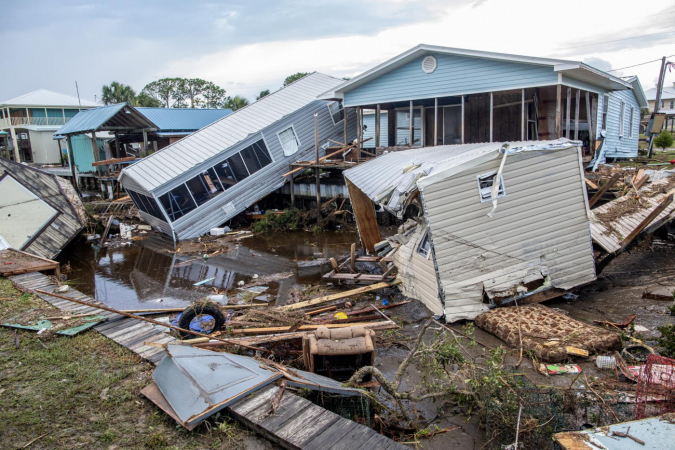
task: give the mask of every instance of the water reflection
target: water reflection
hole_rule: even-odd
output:
[[[162,236],[152,235],[143,240],[133,242],[131,246],[119,248],[105,248],[97,251],[83,238],[75,242],[65,250],[59,258],[62,264],[70,263],[72,271],[69,278],[73,287],[115,308],[124,309],[137,309],[186,306],[190,302],[215,292],[216,288],[222,290],[234,290],[239,281],[250,282],[256,274],[260,277],[285,272],[293,273],[290,277],[265,284],[270,288],[267,292],[282,302],[293,285],[315,283],[328,268],[317,266],[298,269],[297,262],[348,255],[351,242],[358,242],[355,233],[319,233],[293,232],[271,234],[245,239],[230,251],[206,260],[193,256],[180,256],[174,253],[172,243]],[[215,279],[202,286],[194,286],[194,283],[211,278]]]

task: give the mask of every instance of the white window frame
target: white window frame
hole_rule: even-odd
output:
[[[607,130],[608,120],[609,104],[609,100],[610,98],[608,94],[603,94],[603,106],[601,112],[601,128],[602,132]]]
[[[623,137],[624,136],[625,120],[625,102],[621,100],[620,104],[619,125],[619,137]]]
[[[630,110],[629,131],[629,137],[632,138],[633,138],[634,118],[635,112],[635,108],[631,106]]]
[[[329,114],[334,125],[336,125],[344,121],[346,114],[345,114],[343,102],[338,100],[339,101],[332,101],[328,103],[327,104],[327,108],[329,112]],[[338,110],[338,114],[340,110],[343,112],[342,117],[343,115],[343,119],[342,119],[337,122],[334,119],[334,115],[331,111],[330,106],[335,103],[337,103],[340,105],[340,109]]]
[[[300,148],[300,143],[297,132],[294,128],[294,125],[290,125],[290,126],[278,132],[277,133],[277,137],[279,141],[285,156],[290,156],[298,152]],[[297,145],[296,151],[289,152],[284,145],[285,143],[281,138],[281,134],[286,132],[291,129]]]
[[[417,247],[416,251],[418,254],[426,259],[429,259],[431,252],[432,249],[429,231],[427,230],[422,237],[422,238],[417,245]],[[423,247],[424,243],[428,240],[429,244],[429,246],[428,250],[424,250]]]
[[[492,187],[490,187],[490,194],[488,197],[484,197],[481,193],[481,180],[487,179],[491,177],[493,178],[497,174],[497,170],[477,175],[476,177],[479,197],[481,203],[489,202],[492,201],[491,192]],[[500,184],[500,190],[499,188],[497,199],[502,198],[506,196],[506,192],[504,183],[503,174],[501,174],[499,182]]]

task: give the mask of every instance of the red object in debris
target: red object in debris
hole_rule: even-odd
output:
[[[5,265],[10,265],[14,263],[11,262],[4,262]]]
[[[636,394],[636,401],[634,411],[634,418],[639,420],[648,417],[658,416],[666,413],[675,412],[675,359],[654,355],[649,355],[646,363],[641,369],[638,376],[638,384]]]
[[[675,159],[674,159],[670,161],[671,166],[672,165],[675,165]]]

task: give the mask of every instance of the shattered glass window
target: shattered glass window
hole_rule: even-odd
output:
[[[477,180],[480,199],[481,203],[493,200],[492,199],[492,189],[494,181],[497,171],[492,172],[480,175],[477,175]],[[498,194],[497,198],[505,197],[503,174],[500,178]]]
[[[335,126],[344,119],[344,110],[343,105],[341,101],[335,101],[328,104],[328,108],[333,122]]]
[[[183,184],[173,189],[160,197],[159,199],[172,222],[176,220],[196,208],[197,206],[186,186]]]

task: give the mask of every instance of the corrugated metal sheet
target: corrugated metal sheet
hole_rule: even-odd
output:
[[[138,107],[136,109],[158,127],[160,132],[173,131],[196,131],[232,113],[232,109],[207,109],[185,108],[160,108]]]
[[[61,136],[78,134],[94,130],[105,129],[105,125],[114,126],[125,126],[131,129],[148,128],[156,128],[155,124],[126,103],[121,103],[92,109],[81,111],[63,126],[56,131],[55,136]],[[123,111],[123,114],[117,114]]]
[[[491,202],[480,203],[476,178],[478,174],[498,170],[500,159],[488,161],[447,179],[425,186],[421,192],[426,217],[429,225],[439,279],[444,295],[444,309],[447,320],[472,319],[487,307],[482,300],[483,292],[496,299],[522,295],[535,288],[553,287],[567,289],[595,280],[594,262],[579,152],[577,147],[571,146],[560,150],[523,152],[508,156],[503,174],[506,195],[499,199],[499,206],[492,219],[487,216],[492,207]]]
[[[323,74],[313,73],[231,114],[187,137],[151,155],[124,169],[120,177],[130,176],[143,186],[145,190],[150,191],[157,189],[170,182],[175,178],[242,141],[251,135],[258,132],[315,101],[318,94],[338,85],[343,81]]]
[[[41,89],[10,99],[0,103],[1,106],[48,106],[71,107],[79,107],[80,103],[84,107],[95,107],[100,106],[95,102],[83,99],[78,100],[76,96],[67,95],[43,89]]]

